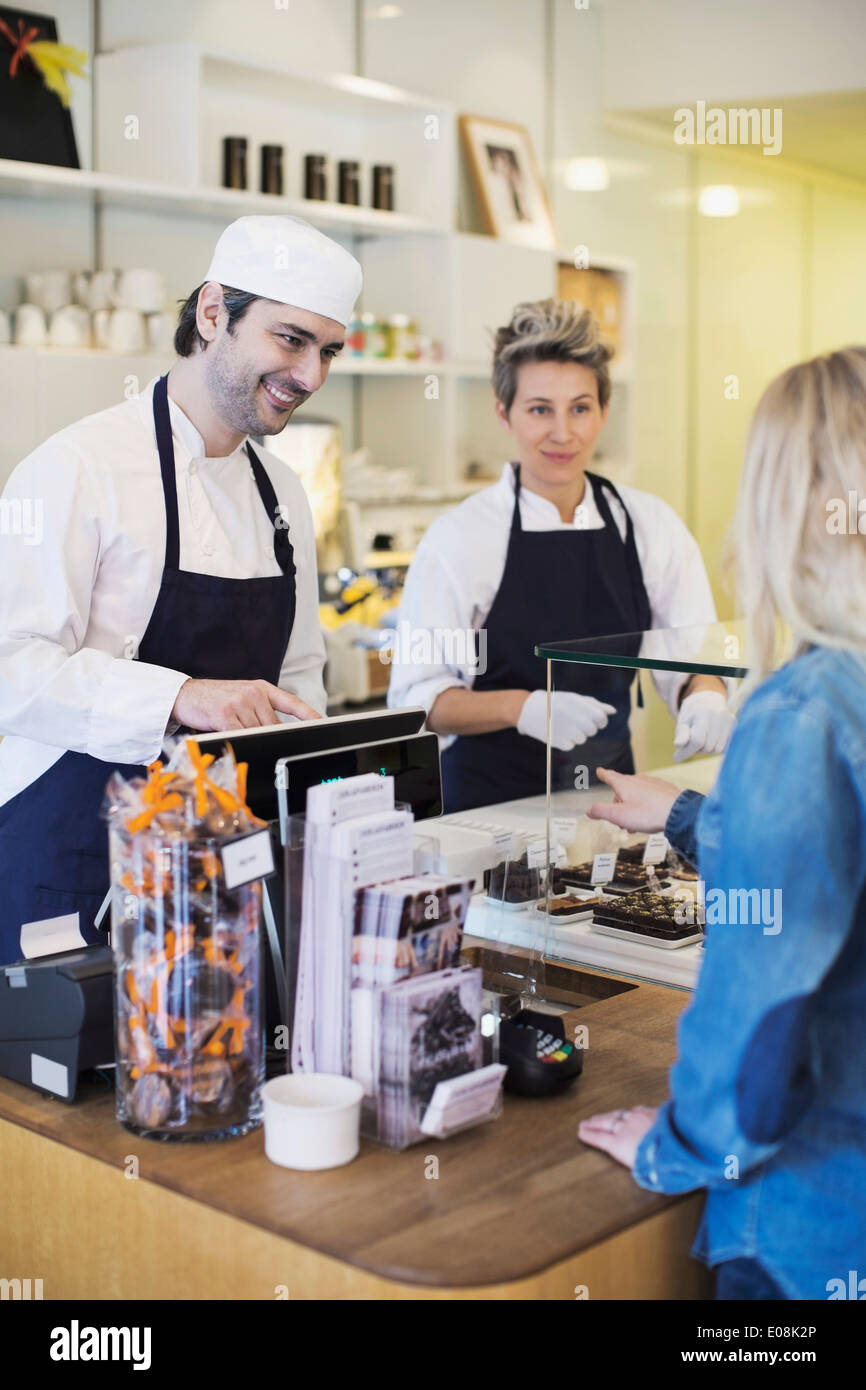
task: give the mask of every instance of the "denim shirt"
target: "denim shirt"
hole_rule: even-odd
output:
[[[678,1029],[678,1059],[670,1074],[670,1097],[638,1148],[632,1175],[642,1187],[669,1194],[707,1188],[705,1211],[693,1252],[711,1265],[738,1257],[755,1257],[791,1299],[866,1296],[866,656],[814,647],[773,674],[745,703],[711,795],[684,792],[673,806],[665,831],[676,848],[697,864],[705,886],[707,927],[699,984]]]

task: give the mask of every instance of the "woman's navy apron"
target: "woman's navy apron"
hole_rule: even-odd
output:
[[[193,678],[240,680],[263,679],[277,685],[294,621],[296,600],[295,565],[287,528],[274,525],[274,552],[282,573],[278,576],[243,579],[216,577],[181,569],[175,462],[167,393],[167,377],[160,378],[153,392],[153,408],[166,514],[166,558],[156,602],[135,659],[179,671]],[[108,829],[99,814],[107,782],[116,768],[126,777],[145,774],[145,767],[117,764],[68,750],[49,769],[0,808],[0,964],[19,959],[21,924],[78,913],[80,930],[87,942],[105,942],[105,934],[92,925],[109,886]],[[261,500],[272,523],[278,515],[277,498],[265,468],[248,442],[246,450]]]
[[[535,646],[551,642],[642,631],[650,626],[651,612],[636,548],[632,520],[612,482],[586,472],[604,527],[586,530],[523,531],[520,515],[520,467],[515,465],[515,500],[503,577],[485,625],[487,668],[472,684],[475,691],[547,688],[546,662],[534,655]],[[444,808],[446,813],[544,793],[546,785],[546,750],[544,742],[510,728],[490,733],[458,736],[441,756]],[[591,783],[599,766],[626,772],[634,772],[629,733],[630,693],[634,670],[561,662],[554,667],[553,688],[588,695],[617,708],[605,727],[594,737],[568,751],[552,750],[551,771],[553,788],[574,787],[577,767],[586,767]],[[607,500],[607,491],[624,507],[627,532],[623,541]],[[639,639],[623,649],[635,654],[639,647]]]

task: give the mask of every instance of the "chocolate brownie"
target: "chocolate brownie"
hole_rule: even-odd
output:
[[[523,854],[519,860],[502,861],[491,869],[487,893],[490,898],[511,903],[533,901],[539,897],[539,869],[529,867],[527,855]]]
[[[681,920],[686,915],[682,901],[652,893],[641,892],[619,897],[603,897],[599,906],[595,909],[593,920],[600,924],[618,927],[651,936],[672,940],[691,935],[702,929],[700,922]]]
[[[591,912],[603,901],[598,897],[583,899],[567,896],[550,898],[549,907],[549,916],[554,917],[570,916],[585,911]],[[545,906],[544,901],[539,905],[543,908]]]
[[[622,864],[617,860],[610,886],[637,889],[657,888],[661,882],[657,875],[650,875],[646,866],[626,863]],[[554,891],[560,892],[569,886],[591,886],[592,861],[585,863],[556,869],[554,873]]]

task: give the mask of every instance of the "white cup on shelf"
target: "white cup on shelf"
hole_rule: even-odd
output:
[[[312,1171],[337,1167],[352,1161],[359,1151],[360,1109],[364,1091],[360,1083],[348,1077],[321,1073],[294,1073],[275,1077],[262,1087],[265,1152],[268,1158],[277,1165],[298,1170]]]
[[[171,352],[173,348],[173,343],[176,326],[176,319],[169,313],[155,313],[146,315],[148,345],[153,352]]]
[[[88,300],[88,306],[92,312],[109,309],[115,306],[118,280],[118,273],[113,270],[100,270],[89,273]]]
[[[28,273],[25,277],[27,297],[27,302],[39,307],[46,315],[72,302],[72,277],[69,271],[45,271]]]
[[[48,341],[51,346],[62,348],[84,348],[90,346],[91,330],[90,314],[87,309],[75,304],[61,307],[52,314],[48,332]]]
[[[141,312],[133,308],[121,307],[111,311],[107,327],[107,346],[109,350],[118,353],[143,352],[146,346],[145,321]]]
[[[11,342],[12,328],[10,314],[0,309],[0,345],[7,345]]]
[[[42,346],[46,343],[47,329],[45,314],[41,306],[31,303],[21,303],[15,311],[15,329],[14,340],[17,346],[32,347]]]
[[[115,295],[115,301],[118,307],[137,310],[142,313],[157,313],[164,308],[166,293],[164,277],[158,271],[146,268],[125,270],[120,272]]]
[[[94,347],[108,351],[110,345],[110,323],[113,310],[106,308],[94,311],[92,318],[92,334]]]

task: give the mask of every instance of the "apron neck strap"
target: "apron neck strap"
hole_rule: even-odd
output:
[[[166,540],[165,569],[175,570],[179,569],[179,527],[175,469],[175,459],[167,392],[167,374],[158,379],[153,392],[153,411],[165,506],[166,522]]]
[[[521,475],[521,466],[518,462],[512,465],[514,474],[514,504],[512,516],[511,530],[512,534],[522,530],[520,511]]]
[[[274,553],[281,570],[286,573],[291,563],[292,550],[288,534],[289,521],[281,509],[268,473],[249,442],[246,443],[246,452],[251,465],[259,494],[266,512],[274,529]]]
[[[171,570],[178,570],[180,543],[174,449],[168,400],[166,375],[158,379],[153,392],[153,411],[166,514],[166,543],[165,568]],[[288,519],[282,516],[273,486],[265,469],[248,441],[246,451],[263,505],[274,530],[274,554],[283,573],[287,573],[291,563],[292,550],[288,534]]]

